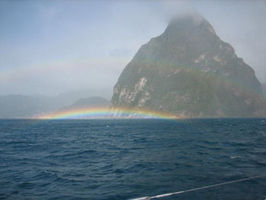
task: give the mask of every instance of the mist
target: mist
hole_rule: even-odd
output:
[[[113,88],[120,74],[126,65],[133,57],[139,48],[153,37],[160,35],[165,29],[171,18],[193,12],[197,12],[207,19],[212,25],[221,39],[232,44],[238,56],[243,58],[255,71],[258,78],[261,82],[266,82],[265,56],[266,48],[266,28],[263,23],[266,18],[266,1],[260,1],[141,1],[56,1],[0,1],[0,23],[1,27],[0,38],[1,45],[0,50],[0,95],[16,94],[29,95],[41,95],[52,96],[67,92],[86,91],[87,96],[99,95],[110,99]]]

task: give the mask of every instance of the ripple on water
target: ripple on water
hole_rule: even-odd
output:
[[[16,120],[0,120],[0,199],[111,199],[117,200],[177,191],[252,176],[266,174],[266,152],[265,148],[266,138],[266,119],[217,119],[209,120],[200,120],[73,120],[40,121]],[[266,179],[259,179],[235,184],[231,186],[223,186],[218,188],[180,195],[177,199],[242,199],[262,199],[266,197]]]

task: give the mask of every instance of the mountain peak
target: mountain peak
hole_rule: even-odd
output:
[[[210,23],[201,16],[196,13],[172,19],[164,32],[159,36],[152,39],[141,47],[130,63],[126,67],[123,71],[114,89],[112,100],[113,106],[132,107],[153,109],[166,112],[170,112],[178,115],[194,117],[227,116],[259,116],[266,113],[263,102],[257,95],[261,95],[262,92],[260,83],[255,76],[254,70],[235,54],[233,47],[229,44],[221,40],[216,34]]]
[[[203,22],[206,21],[199,13],[194,12],[192,13],[185,14],[181,16],[176,16],[171,19],[169,24],[172,25],[176,24],[177,23],[186,21],[187,23],[191,23],[195,25],[198,25]]]
[[[205,34],[208,33],[212,33],[210,34],[216,35],[215,31],[210,23],[206,20],[200,14],[196,13],[191,13],[189,14],[172,18],[165,31],[165,33],[174,32],[172,33],[178,32],[182,32],[186,35],[192,31],[193,32],[198,31],[196,32],[201,32]]]

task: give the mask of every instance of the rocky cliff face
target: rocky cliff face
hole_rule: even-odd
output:
[[[263,93],[266,98],[266,83],[263,83],[262,86]]]
[[[146,44],[142,46],[134,57],[122,72],[114,88],[112,100],[112,105],[116,107],[128,107],[145,108],[174,113],[174,114],[189,117],[228,117],[237,116],[241,117],[254,116],[261,116],[265,114],[265,101],[261,96],[262,92],[262,88],[260,83],[255,76],[254,70],[235,54],[234,50],[231,45],[221,40],[216,34],[212,26],[204,19],[201,16],[195,15],[172,20],[164,32],[160,36],[153,38]]]

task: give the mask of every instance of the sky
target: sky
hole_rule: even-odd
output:
[[[14,94],[31,95],[55,95],[69,91],[86,90],[112,91],[114,85],[125,66],[133,57],[142,44],[146,43],[153,37],[160,35],[164,31],[172,16],[181,15],[187,12],[195,11],[199,13],[211,23],[219,37],[233,46],[238,56],[243,58],[255,71],[258,78],[261,82],[266,82],[266,37],[266,28],[265,24],[266,16],[266,1],[231,0],[194,0],[183,1],[173,0],[131,0],[125,1],[119,0],[22,0],[4,1],[0,0],[0,95]],[[111,91],[102,95],[110,99]]]

